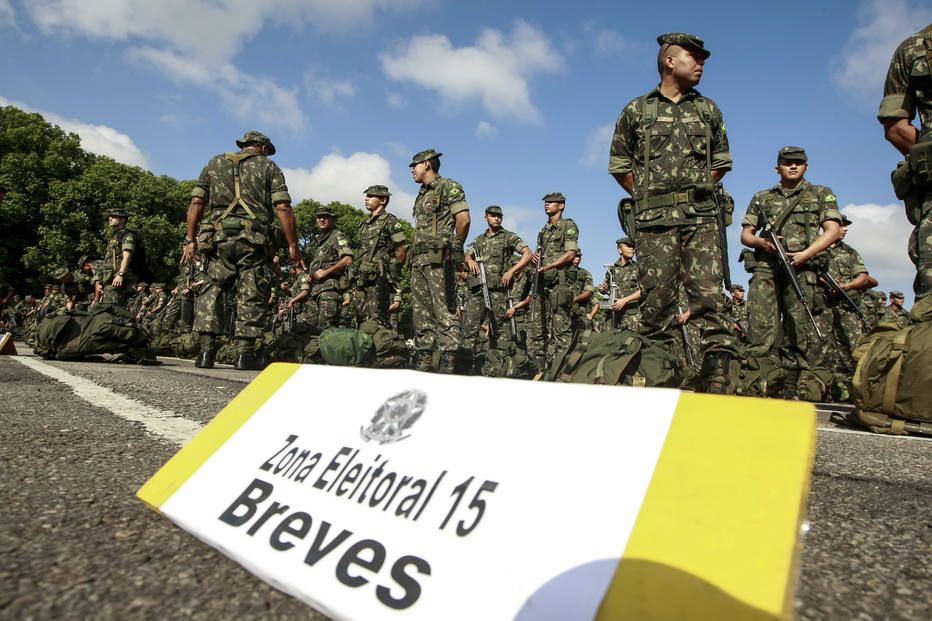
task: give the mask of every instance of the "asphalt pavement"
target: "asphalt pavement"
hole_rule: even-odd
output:
[[[301,603],[263,583],[230,560],[143,505],[134,495],[141,485],[177,451],[183,438],[211,420],[256,374],[226,367],[200,371],[190,361],[167,358],[157,367],[104,363],[41,361],[18,342],[19,356],[0,356],[0,500],[0,619],[327,619]],[[826,408],[819,413],[819,440],[809,499],[809,529],[805,539],[795,610],[797,619],[932,619],[932,439],[876,436],[848,426],[838,414]],[[63,372],[76,379],[74,388],[48,375]],[[146,415],[134,420],[136,410]]]

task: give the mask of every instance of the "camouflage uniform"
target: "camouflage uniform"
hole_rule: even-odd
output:
[[[222,293],[235,290],[236,319],[233,335],[238,339],[252,340],[264,334],[270,294],[270,254],[277,203],[291,201],[282,171],[275,162],[244,147],[239,153],[225,153],[214,156],[204,167],[192,192],[192,198],[202,199],[207,205],[197,236],[198,250],[206,267],[206,281],[203,290],[196,298],[193,329],[209,339],[221,331]],[[234,163],[231,158],[242,158],[238,163],[242,203],[235,203]],[[237,141],[238,146],[245,147],[245,141]]]
[[[531,302],[536,305],[534,321],[527,326],[529,353],[535,358],[549,362],[555,354],[569,346],[572,335],[571,313],[573,305],[574,291],[569,269],[573,265],[569,263],[558,268],[541,272],[537,299]],[[550,265],[569,250],[578,251],[579,229],[572,219],[562,217],[553,223],[549,222],[540,230],[540,265]]]
[[[743,300],[739,302],[732,300],[732,317],[733,321],[741,326],[746,331],[748,330],[749,322],[749,307],[747,302]],[[746,340],[746,335],[742,337],[739,332],[739,339]]]
[[[436,349],[448,360],[444,368],[450,368],[453,355],[461,346],[460,332],[456,312],[448,304],[452,305],[453,300],[448,300],[448,285],[453,296],[455,274],[454,267],[446,255],[454,248],[459,249],[462,244],[455,239],[455,215],[469,209],[462,186],[458,182],[438,176],[428,183],[422,183],[414,204],[415,235],[411,265],[411,299],[415,336],[415,347],[418,357],[422,360]],[[425,154],[419,153],[415,159]],[[453,260],[462,260],[461,256]]]
[[[628,103],[617,120],[611,148],[609,172],[615,175],[633,173],[634,218],[639,262],[638,278],[642,292],[640,310],[646,334],[674,352],[679,329],[670,322],[678,307],[677,287],[670,284],[681,281],[689,301],[691,320],[701,324],[701,349],[707,356],[711,351],[736,355],[736,341],[730,320],[729,305],[721,285],[723,276],[711,170],[731,170],[732,162],[721,112],[713,101],[703,97],[694,89],[689,89],[676,103],[661,95],[659,86],[649,93]],[[645,111],[655,110],[655,120],[651,126],[645,122]]]
[[[346,277],[342,274],[332,274],[320,282],[316,281],[308,282],[306,277],[301,285],[301,290],[308,290],[309,294],[305,301],[305,310],[301,318],[312,330],[319,333],[328,328],[337,326],[343,297],[340,281]],[[353,251],[346,236],[339,230],[335,228],[316,235],[317,247],[313,258],[308,265],[308,273],[311,277],[316,270],[330,268],[345,256],[353,257]]]
[[[892,322],[897,324],[901,329],[913,324],[908,311],[901,306],[895,307],[892,300],[893,297],[901,298],[902,294],[898,291],[890,291],[891,304],[884,308],[880,321],[885,322]]]
[[[623,264],[621,258],[610,267],[617,288],[616,299],[626,297],[636,292],[640,287],[638,280],[638,265],[636,261],[630,260]],[[638,332],[641,330],[642,325],[640,307],[640,300],[635,300],[627,303],[621,311],[606,310],[606,326],[610,327],[623,328]],[[610,287],[610,280],[606,271],[606,277],[598,287],[604,288],[608,291]]]
[[[572,283],[571,287],[573,291],[574,297],[578,296],[587,291],[595,293],[595,289],[592,276],[590,272],[581,267],[571,265],[568,269],[568,282]],[[589,298],[573,303],[571,311],[571,326],[574,331],[584,330],[588,328],[592,329],[592,323],[588,318],[588,313],[594,304],[594,297],[590,296]]]
[[[829,361],[828,367],[841,371],[854,371],[854,364],[852,354],[863,332],[861,321],[847,304],[842,296],[830,296],[824,286],[819,288],[819,297],[823,300],[827,310],[821,314],[824,318],[820,325],[820,329],[827,340],[831,339],[830,350],[835,359]],[[858,252],[851,246],[842,241],[827,249],[827,272],[839,283],[849,282],[861,274],[868,272]],[[862,292],[857,290],[845,291],[853,302],[861,309]]]
[[[380,316],[377,282],[381,272],[387,280],[386,296],[391,296],[398,288],[396,277],[400,277],[401,267],[397,262],[396,245],[405,243],[406,239],[402,226],[397,217],[383,210],[379,213],[361,222],[357,229],[359,244],[358,262],[353,266],[353,283],[355,287],[353,295],[357,322],[361,324],[368,320],[377,320],[387,328],[390,323],[388,316]],[[393,300],[387,298],[385,306],[390,306]]]
[[[749,297],[754,303],[749,310],[748,344],[752,353],[759,356],[768,356],[776,349],[778,329],[782,318],[783,337],[779,349],[780,359],[793,370],[825,366],[827,347],[816,335],[804,308],[772,255],[760,250],[755,250],[755,270],[750,282]],[[752,205],[759,201],[775,230],[782,237],[788,253],[805,250],[818,236],[821,225],[828,220],[842,221],[834,193],[826,186],[815,185],[803,179],[796,188],[784,189],[780,183],[754,195],[742,223],[743,227],[763,228]],[[817,303],[816,290],[820,264],[826,257],[815,256],[796,270],[800,282],[811,304],[813,316],[825,312],[825,307]],[[775,220],[782,215],[782,221]]]
[[[897,47],[890,64],[884,86],[884,96],[879,109],[878,118],[882,123],[886,120],[905,119],[912,121],[918,114],[920,125],[917,143],[932,142],[932,77],[928,49],[932,49],[932,24],[925,29],[907,38]],[[932,292],[932,174],[927,167],[920,179],[916,173],[913,180],[919,194],[916,199],[921,206],[921,214],[909,239],[908,253],[917,270],[914,285],[915,297],[917,301]],[[927,144],[926,158],[932,146]],[[913,167],[919,167],[919,162],[913,162]]]
[[[862,295],[861,302],[862,311],[866,319],[872,328],[879,322],[885,308],[886,297],[884,293],[875,289],[869,289]]]
[[[105,303],[113,303],[124,307],[135,289],[136,276],[128,269],[123,275],[123,281],[119,288],[114,287],[112,283],[120,268],[124,251],[133,252],[136,247],[138,233],[124,227],[113,230],[104,253],[105,267],[100,279],[103,286],[103,291],[101,301]]]
[[[496,339],[513,340],[505,314],[507,307],[507,293],[502,284],[502,276],[507,270],[514,255],[520,253],[528,245],[516,234],[501,227],[494,235],[487,230],[475,238],[470,245],[478,250],[479,256],[483,259],[493,313],[492,323]],[[467,350],[475,351],[478,342],[479,330],[484,321],[488,321],[479,276],[471,273],[466,283],[470,291],[466,306],[466,318],[464,331],[466,339],[464,346]]]

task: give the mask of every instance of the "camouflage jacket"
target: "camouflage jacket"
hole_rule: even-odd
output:
[[[107,285],[111,282],[115,274],[118,272],[121,265],[124,251],[134,252],[136,245],[137,233],[132,230],[122,228],[113,230],[107,246],[104,252],[104,269],[101,280],[102,284]],[[127,267],[127,271],[131,268]]]
[[[749,314],[748,303],[743,300],[740,304],[734,301],[732,301],[731,315],[734,322],[739,323],[746,332],[748,328]]]
[[[859,253],[852,247],[844,242],[840,242],[828,248],[826,252],[828,258],[827,271],[839,284],[849,282],[860,274],[868,272]],[[848,294],[855,303],[859,302],[862,295],[862,290],[848,290]]]
[[[932,50],[932,24],[925,31],[921,31],[907,38],[897,47],[890,64],[884,85],[884,95],[879,108],[878,119],[882,121],[888,118],[905,118],[912,121],[918,113],[921,126],[920,141],[932,140],[932,78],[930,70],[925,38],[929,38],[928,44]]]
[[[884,309],[881,321],[886,322],[895,322],[902,328],[912,324],[908,311],[901,307],[898,310],[891,305]]]
[[[473,249],[466,251],[474,254],[477,249],[484,263],[488,285],[491,290],[503,290],[502,277],[508,268],[514,255],[521,252],[528,245],[516,234],[501,227],[498,232],[493,235],[488,230],[477,236],[470,245]]]
[[[586,291],[590,291],[595,292],[592,275],[588,270],[578,266],[571,266],[568,270],[567,277],[567,281],[572,289],[574,297]],[[573,314],[578,315],[589,311],[593,304],[593,297],[573,305]]]
[[[713,101],[703,97],[694,88],[687,91],[677,103],[663,96],[658,86],[649,93],[628,103],[617,120],[610,151],[609,174],[634,174],[633,195],[637,203],[635,218],[640,226],[668,226],[697,223],[697,219],[710,220],[715,216],[710,170],[731,170],[732,159],[721,111]],[[668,204],[659,198],[644,200],[645,180],[648,197],[660,197],[675,192],[688,192],[702,186],[706,192],[689,194],[687,201],[677,200]],[[656,119],[649,128],[644,121],[645,108],[651,100],[656,101]],[[645,148],[649,139],[649,163],[645,171]],[[710,117],[707,124],[702,108],[708,111]]]
[[[334,228],[325,233],[320,233],[316,235],[317,246],[313,257],[308,266],[308,272],[311,276],[316,270],[329,268],[339,261],[343,256],[353,256],[353,251],[346,236],[338,229]],[[324,291],[336,288],[341,274],[333,274],[321,282],[307,283],[306,279],[302,289],[308,288],[312,296]]]
[[[357,228],[357,236],[359,240],[359,250],[354,263],[354,272],[357,276],[357,281],[363,283],[373,281],[378,274],[378,265],[381,260],[387,275],[389,262],[397,262],[396,245],[406,243],[405,234],[401,224],[397,217],[385,211],[383,211],[361,222]]]
[[[469,209],[463,188],[458,182],[438,176],[429,183],[421,185],[415,201],[413,212],[415,223],[414,258],[411,265],[425,265],[429,263],[425,253],[435,245],[440,249],[451,245],[454,237],[455,214]]]
[[[254,155],[242,160],[239,165],[241,191],[240,196],[253,213],[259,224],[271,225],[276,218],[275,203],[291,201],[282,171],[275,162],[262,155]],[[215,156],[205,165],[192,192],[192,197],[202,198],[207,204],[206,220],[217,221],[235,199],[235,191],[233,163],[226,152]],[[250,214],[240,205],[236,205],[230,213],[230,217],[245,219],[251,219]]]
[[[638,280],[638,268],[637,263],[633,260],[629,260],[626,264],[622,265],[620,259],[613,264],[611,268],[614,279],[617,286],[617,298],[624,298],[634,293],[640,288]],[[635,312],[639,309],[640,300],[636,300],[627,304],[624,309],[625,312]],[[606,294],[609,294],[610,281],[606,272],[606,277],[600,285],[606,287]]]
[[[840,223],[842,219],[834,193],[826,186],[814,185],[804,179],[795,189],[785,189],[779,183],[768,189],[754,194],[741,225],[761,228],[754,204],[759,201],[770,221],[779,235],[783,236],[786,249],[791,252],[803,251],[818,237],[821,224],[828,220],[835,220]],[[765,251],[755,250],[755,258],[758,268],[764,263],[768,263],[772,268],[776,259]],[[781,214],[785,214],[780,222],[775,221]]]
[[[541,255],[540,260],[544,266],[552,263],[569,250],[579,250],[578,242],[579,230],[573,219],[562,218],[553,223],[548,222],[541,230]],[[562,267],[542,273],[543,282],[550,284],[557,276],[557,272],[566,272],[567,268],[572,267],[572,263],[567,263]]]

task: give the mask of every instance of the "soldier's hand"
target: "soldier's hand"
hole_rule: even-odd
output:
[[[402,302],[398,301],[394,301],[389,307],[389,312],[393,312],[397,311],[400,307]]]
[[[597,288],[600,293],[605,293],[608,291],[608,287],[605,283],[601,283]]]
[[[511,308],[507,308],[505,312],[505,317],[510,318],[514,316],[516,309],[512,307]]]
[[[478,263],[472,258],[467,258],[466,263],[470,271],[474,274],[478,275],[480,271]]]
[[[183,251],[182,260],[190,264],[194,262],[196,257],[197,241],[183,245]]]
[[[502,277],[502,283],[505,288],[509,287],[513,276],[513,271],[509,270],[504,273]]]
[[[803,251],[795,252],[788,252],[787,255],[791,260],[791,264],[794,268],[802,265],[808,261],[810,257],[808,249]]]
[[[619,298],[617,299],[616,299],[613,305],[613,310],[616,311],[621,311],[625,307],[626,303],[623,299]]]
[[[303,257],[298,249],[297,245],[289,246],[289,261],[291,265],[296,266],[300,266],[303,270],[307,270],[306,265]]]
[[[539,262],[540,258],[539,254],[535,252],[536,253],[532,253],[532,255],[531,262],[535,265]]]
[[[691,315],[691,310],[688,309],[683,312],[679,314],[675,314],[674,317],[676,319],[677,325],[681,325],[686,323],[689,319]]]
[[[112,282],[113,287],[118,288],[122,286],[123,282],[123,277],[119,275],[115,275]]]
[[[321,269],[317,269],[313,274],[313,279],[319,281],[323,280],[326,276],[325,270]]]

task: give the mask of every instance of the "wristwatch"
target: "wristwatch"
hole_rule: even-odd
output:
[[[197,240],[187,237],[185,237],[183,244],[183,246],[185,246],[189,244],[193,243]]]
[[[124,276],[124,272],[120,271],[118,273],[117,271],[117,276],[123,277]]]

